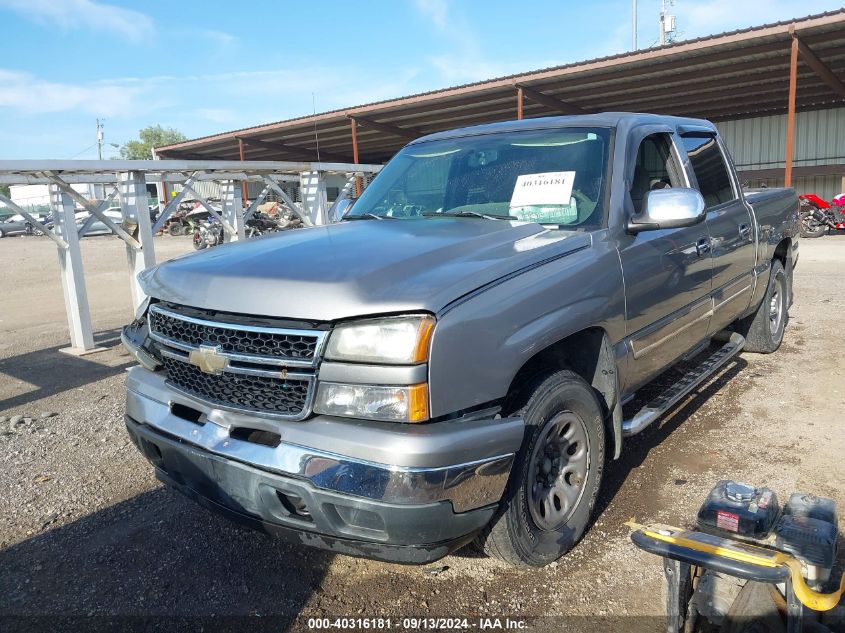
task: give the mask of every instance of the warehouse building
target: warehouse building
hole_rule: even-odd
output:
[[[845,9],[701,38],[614,56],[580,62],[208,136],[156,149],[159,158],[270,160],[320,160],[326,162],[382,163],[412,138],[445,129],[522,118],[607,111],[638,111],[709,118],[718,124],[741,175],[750,186],[794,186],[800,193],[813,192],[827,199],[845,190],[845,41]]]

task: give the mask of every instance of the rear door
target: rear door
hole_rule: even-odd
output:
[[[626,321],[630,354],[625,389],[634,389],[649,380],[705,338],[711,312],[711,260],[708,248],[709,234],[704,221],[690,227],[645,231],[622,237],[619,248],[626,294]],[[651,190],[670,187],[688,187],[689,182],[681,166],[680,154],[672,133],[660,132],[646,135],[639,140],[633,171],[625,177],[629,185],[628,216],[641,210],[645,194]]]
[[[755,261],[755,225],[751,210],[741,195],[720,139],[711,132],[697,131],[682,134],[682,143],[686,152],[688,173],[705,200],[713,268],[713,316],[710,322],[709,333],[716,333],[739,316],[750,303],[753,284],[752,274]]]

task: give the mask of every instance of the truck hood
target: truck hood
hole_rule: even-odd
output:
[[[545,229],[534,223],[470,218],[441,218],[426,220],[363,220],[294,230],[247,241],[228,244],[168,261],[141,273],[139,280],[147,295],[187,306],[237,313],[315,321],[331,321],[358,316],[415,311],[438,312],[453,301],[485,285],[548,259],[556,258],[590,245],[590,234]]]

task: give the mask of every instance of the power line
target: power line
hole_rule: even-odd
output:
[[[97,144],[98,143],[94,143],[86,148],[70,157],[68,158],[71,159],[75,158],[94,148]]]

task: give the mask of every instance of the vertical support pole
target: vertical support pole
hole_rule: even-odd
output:
[[[792,167],[794,148],[795,118],[797,83],[797,68],[799,49],[799,41],[793,34],[791,46],[787,121],[785,160],[784,187],[792,187]]]
[[[322,225],[327,223],[325,211],[327,204],[327,200],[325,182],[320,171],[311,171],[301,173],[300,178],[300,186],[302,198],[302,205],[303,211],[314,225]]]
[[[131,295],[134,312],[147,297],[138,283],[137,276],[143,270],[155,265],[155,255],[152,229],[147,202],[146,180],[143,172],[125,172],[117,174],[119,199],[124,221],[124,226],[131,235],[131,226],[137,226],[137,233],[135,237],[142,247],[138,249],[126,244],[127,261],[129,270]]]
[[[796,596],[791,578],[786,581],[786,588],[787,616],[786,629],[787,633],[802,633],[805,616],[805,613],[803,605]]]
[[[637,25],[638,21],[637,14],[637,0],[632,0],[632,50],[635,51],[638,49],[637,34]]]
[[[353,159],[354,164],[359,164],[359,152],[357,134],[357,122],[354,118],[350,118]],[[355,185],[356,197],[360,197],[362,190],[362,182],[360,176],[356,177]]]
[[[236,229],[236,235],[231,235],[227,232],[224,233],[224,241],[235,241],[245,239],[245,227],[242,192],[242,188],[237,185],[236,181],[228,180],[223,182],[221,188],[222,210],[222,215],[228,224]]]
[[[517,87],[517,117],[518,121],[523,119],[523,108],[524,98],[523,91],[522,87]]]
[[[679,633],[683,631],[687,615],[687,606],[690,595],[691,571],[691,565],[664,556],[663,563],[667,586],[667,633]]]
[[[248,185],[246,180],[241,180],[241,194],[242,200],[247,201],[249,200]],[[239,149],[239,154],[240,160],[242,163],[245,159],[245,153],[244,144],[242,139],[238,139]]]
[[[68,247],[58,249],[58,257],[61,271],[63,291],[71,343],[71,347],[60,351],[76,355],[81,355],[97,350],[94,344],[92,326],[82,263],[81,253],[72,199],[56,185],[49,185],[51,207],[54,221],[54,229],[58,231]]]

